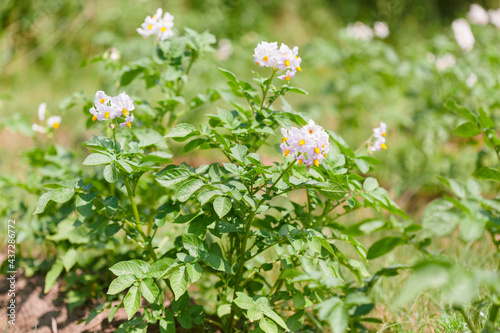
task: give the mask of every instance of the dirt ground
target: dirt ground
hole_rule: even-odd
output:
[[[7,306],[11,298],[8,296],[9,284],[5,276],[0,276],[0,333],[29,333],[27,332],[48,333],[69,333],[114,332],[119,325],[127,320],[127,316],[123,308],[119,309],[116,314],[112,323],[110,324],[107,318],[110,310],[106,310],[100,314],[87,325],[76,323],[81,319],[85,319],[89,314],[98,304],[89,304],[75,309],[73,312],[69,313],[67,305],[63,302],[64,296],[62,293],[58,292],[59,282],[46,294],[43,293],[44,281],[44,277],[40,276],[34,276],[26,279],[19,268],[17,275],[16,288],[16,313],[15,326],[9,326],[7,330]],[[35,324],[38,329],[35,331]]]

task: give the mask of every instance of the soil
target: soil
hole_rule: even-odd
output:
[[[121,307],[116,313],[113,322],[109,323],[107,318],[110,310],[105,310],[91,321],[87,326],[85,323],[77,324],[82,319],[86,319],[90,312],[99,304],[89,304],[76,308],[70,313],[67,306],[64,302],[64,294],[58,291],[60,283],[59,280],[54,287],[45,295],[43,291],[44,285],[44,276],[25,277],[21,269],[19,269],[16,275],[16,282],[15,286],[16,290],[15,301],[16,306],[15,319],[15,326],[10,325],[7,329],[7,306],[11,298],[8,293],[9,289],[9,281],[6,280],[5,276],[1,276],[0,283],[0,332],[5,333],[37,332],[38,333],[69,333],[114,332],[118,326],[127,320],[127,316],[125,310]]]

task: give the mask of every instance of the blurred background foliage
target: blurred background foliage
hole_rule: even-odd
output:
[[[220,50],[212,58],[199,61],[192,72],[195,78],[186,88],[186,94],[195,94],[210,87],[225,89],[217,66],[230,69],[243,79],[250,79],[252,70],[262,71],[252,61],[252,51],[260,40],[277,41],[299,46],[303,62],[303,72],[295,78],[293,84],[309,91],[310,97],[293,97],[289,102],[297,110],[307,113],[327,128],[337,131],[354,147],[364,142],[381,120],[389,124],[388,150],[379,154],[382,162],[377,175],[403,205],[417,207],[419,194],[430,198],[438,193],[436,175],[455,177],[467,176],[475,164],[483,162],[475,160],[476,152],[461,151],[460,144],[448,140],[450,131],[458,120],[442,107],[448,98],[461,98],[478,107],[497,82],[491,69],[498,67],[499,61],[494,43],[500,41],[495,27],[479,28],[478,36],[484,36],[481,54],[462,52],[454,41],[450,26],[452,20],[466,14],[472,2],[463,0],[384,0],[364,1],[290,0],[286,1],[270,0],[248,1],[236,0],[143,1],[5,0],[0,3],[0,102],[1,122],[11,130],[2,133],[1,170],[19,172],[17,149],[30,146],[31,123],[36,121],[36,110],[39,103],[46,102],[52,115],[63,111],[63,124],[55,138],[64,147],[77,149],[82,141],[92,134],[85,129],[84,113],[74,109],[58,108],[64,97],[80,91],[89,97],[98,89],[113,89],[114,79],[102,63],[81,67],[82,61],[101,55],[112,46],[120,51],[123,64],[151,53],[150,41],[144,40],[135,32],[145,17],[160,6],[174,15],[176,29],[187,27],[200,31],[207,29],[218,38]],[[387,21],[391,34],[387,39],[364,42],[346,37],[345,27],[356,20],[372,26],[375,21]],[[428,58],[430,53],[440,56],[447,52],[455,54],[464,66],[456,66],[450,71],[438,72]],[[478,72],[479,81],[492,81],[471,91],[464,83],[472,68]],[[186,115],[184,121],[196,121],[198,115],[213,111],[203,107]],[[476,1],[486,8],[498,8],[498,1]],[[134,86],[127,89],[138,95],[145,87]],[[484,74],[479,71],[485,60],[489,62]],[[229,57],[220,53],[224,47],[232,51]],[[485,51],[489,58],[482,57]]]

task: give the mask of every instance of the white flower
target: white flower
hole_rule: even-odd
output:
[[[102,107],[106,105],[111,101],[111,97],[104,93],[106,92],[103,91],[97,91],[95,95],[94,101],[94,105],[95,103],[96,107],[101,106],[103,106]]]
[[[384,137],[380,137],[375,140],[375,142],[371,145],[370,145],[369,149],[374,152],[383,149],[387,149],[385,142],[385,138]]]
[[[38,132],[44,134],[46,133],[46,128],[37,124],[32,124],[32,127],[33,131]]]
[[[388,37],[390,33],[389,30],[387,23],[379,21],[378,21],[374,23],[374,27],[373,29],[375,36],[377,36],[379,38],[384,39]]]
[[[113,47],[113,48],[108,49],[107,51],[110,59],[114,61],[118,61],[121,57],[121,54],[119,50]]]
[[[116,117],[120,117],[122,115],[127,116],[129,112],[134,110],[135,108],[134,104],[133,103],[134,101],[124,92],[123,92],[117,96],[112,98],[111,101],[111,106],[113,113],[111,120],[112,119]]]
[[[498,28],[500,28],[500,9],[495,9],[497,10],[489,10],[489,14],[490,22]]]
[[[373,32],[371,28],[363,23],[358,21],[353,24],[348,24],[348,25],[346,29],[348,36],[355,39],[363,41],[370,41],[373,37]]]
[[[280,79],[288,81],[295,76],[295,73],[302,70],[300,66],[302,60],[298,55],[298,48],[296,45],[292,50],[286,45],[282,43],[278,50],[277,42],[270,43],[262,41],[258,44],[254,51],[254,62],[261,67],[272,67],[275,71],[280,70],[286,71],[286,73],[277,77]]]
[[[60,116],[50,116],[47,121],[47,125],[52,128],[56,129],[60,126],[62,119]]]
[[[159,7],[156,12],[153,16],[146,16],[144,23],[141,24],[141,27],[136,29],[139,34],[144,37],[148,37],[156,34],[160,40],[164,40],[169,38],[174,35],[173,29],[174,23],[174,16],[167,12],[163,14],[163,10]]]
[[[216,58],[219,60],[223,60],[227,59],[232,55],[233,51],[232,42],[228,39],[221,39],[218,44],[218,48],[216,52]]]
[[[141,24],[141,27],[136,29],[136,30],[141,36],[145,38],[157,33],[157,20],[149,16],[148,15],[145,19],[144,23]]]
[[[462,49],[470,51],[474,48],[475,39],[469,24],[465,19],[461,18],[453,21],[452,24],[452,28],[457,42]]]
[[[304,126],[300,129],[293,127],[288,130],[282,127],[281,132],[284,137],[280,146],[281,150],[287,156],[291,153],[293,154],[295,159],[299,161],[299,165],[305,164],[307,166],[319,166],[322,160],[327,157],[327,153],[329,152],[329,136],[321,126],[315,124],[313,120],[310,120],[308,124]]]
[[[450,54],[446,53],[443,57],[438,57],[436,61],[436,67],[438,71],[442,71],[450,67],[452,67],[455,65],[456,61],[454,56]]]
[[[46,107],[46,103],[40,103],[38,109],[38,117],[40,121],[44,121],[45,119]]]
[[[122,127],[122,128],[126,126],[131,127],[131,122],[134,120],[134,116],[132,115],[126,117],[124,122],[122,123],[120,123],[120,127]]]
[[[375,138],[375,142],[374,143],[369,145],[369,149],[374,152],[374,151],[378,151],[382,149],[386,149],[387,148],[385,143],[386,139],[385,140],[386,135],[387,127],[385,123],[384,122],[380,122],[380,126],[376,128],[373,129],[373,137]]]
[[[475,84],[476,83],[478,78],[476,74],[475,73],[471,73],[466,80],[466,85],[470,88],[472,88]]]
[[[386,132],[387,128],[385,123],[383,122],[381,122],[379,127],[373,129],[373,135],[375,138],[386,137]]]
[[[467,14],[468,19],[469,18],[470,22],[474,24],[485,25],[489,22],[489,18],[488,14],[484,8],[477,4],[472,4],[468,13]]]
[[[254,50],[254,62],[258,65],[262,67],[275,67],[277,62],[278,50],[277,42],[267,42],[261,41]]]

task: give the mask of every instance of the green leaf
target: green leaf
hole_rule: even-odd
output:
[[[238,86],[238,81],[235,75],[231,72],[227,70],[220,68],[217,69],[232,83],[236,86]]]
[[[267,318],[261,318],[263,319],[259,322],[259,326],[264,332],[269,333],[277,333],[278,331],[278,329],[275,323],[271,320]]]
[[[183,233],[182,236],[183,246],[187,251],[188,249],[189,254],[194,257],[198,257],[200,251],[204,251],[205,249],[205,245],[204,243],[197,235],[189,233]]]
[[[104,168],[103,175],[106,181],[110,183],[115,183],[118,179],[118,171],[115,164],[113,163],[108,165]]]
[[[127,161],[123,160],[117,160],[118,165],[127,173],[132,173],[133,170],[131,166]]]
[[[222,219],[231,209],[232,207],[231,200],[227,197],[222,197],[220,196],[215,199],[213,203],[213,207],[218,216]]]
[[[78,252],[76,249],[72,248],[71,248],[63,255],[62,260],[63,265],[67,273],[68,272],[69,272],[71,268],[75,265],[78,259]]]
[[[201,255],[203,261],[209,266],[214,269],[219,271],[223,271],[229,274],[233,274],[232,273],[229,263],[223,258],[216,254],[212,252],[202,252]]]
[[[148,272],[147,271],[147,276],[152,277],[157,279],[163,276],[169,269],[175,261],[174,259],[170,258],[163,258],[159,260],[152,264]]]
[[[378,241],[373,244],[368,251],[367,255],[367,259],[371,260],[379,257],[389,252],[396,247],[407,243],[401,238],[397,237],[389,236]]]
[[[288,328],[284,320],[273,310],[268,306],[267,306],[263,308],[261,306],[261,309],[265,315],[273,320],[279,325],[286,330],[288,330]]]
[[[481,133],[481,130],[475,125],[471,123],[467,122],[458,126],[453,132],[455,134],[462,137],[467,138],[475,136]]]
[[[124,305],[128,318],[129,321],[133,315],[137,312],[140,306],[140,294],[138,288],[134,284],[129,290],[123,301]]]
[[[175,318],[171,311],[167,310],[165,312],[165,318],[160,318],[159,325],[160,329],[160,333],[175,333],[176,331],[175,322]]]
[[[364,191],[371,192],[373,191],[379,187],[378,181],[375,178],[369,177],[367,178],[366,178],[363,184]]]
[[[97,165],[108,164],[112,162],[112,159],[108,156],[103,154],[97,153],[92,153],[84,160],[83,165],[89,165],[89,166],[93,165]]]
[[[255,301],[249,296],[242,292],[236,292],[237,296],[234,300],[234,303],[239,307],[242,309],[246,309],[247,310],[254,306],[255,305]]]
[[[164,171],[160,176],[156,177],[156,179],[162,186],[167,187],[167,188],[179,183],[189,178],[191,176],[190,175],[189,171],[183,168],[179,167],[174,167],[176,168],[171,168]]]
[[[144,298],[150,303],[154,303],[160,292],[159,288],[158,287],[154,282],[152,279],[148,278],[141,280],[140,287],[141,293]]]
[[[253,306],[247,310],[247,315],[250,321],[252,322],[260,320],[263,318],[263,314],[259,307],[256,305]]]
[[[34,213],[32,214],[34,215],[43,213],[47,205],[51,198],[52,193],[50,191],[43,194],[42,194],[37,203],[37,205]]]
[[[479,114],[479,122],[482,128],[494,128],[495,124],[492,119],[488,116],[482,107],[481,106],[478,110]]]
[[[331,182],[333,181],[328,181],[327,183],[323,185],[323,184],[319,187],[317,187],[319,192],[326,197],[330,199],[337,200],[343,199],[348,192],[348,191],[344,186],[339,183]]]
[[[200,279],[202,271],[201,266],[197,263],[192,263],[194,264],[187,263],[186,266],[186,270],[191,281],[193,283]]]
[[[189,152],[197,148],[207,142],[208,140],[204,138],[197,138],[193,140],[192,140],[185,145],[181,152],[181,154],[184,154]]]
[[[82,216],[86,216],[92,212],[93,205],[93,201],[96,195],[93,193],[81,193],[77,195],[76,200],[76,209]]]
[[[119,276],[110,283],[107,294],[112,295],[113,295],[117,294],[121,292],[132,285],[137,279],[134,275],[130,274],[126,274],[128,275],[123,275]]]
[[[110,269],[115,275],[120,276],[124,275],[131,274],[135,275],[137,278],[141,278],[144,274],[144,272],[140,265],[135,261],[131,260],[127,261],[125,261],[119,262],[111,267]]]
[[[247,164],[246,153],[247,155],[248,147],[241,145],[237,145],[231,148],[231,154],[240,164],[245,165]]]
[[[187,275],[185,274],[186,266],[182,266],[178,268],[180,269],[175,270],[170,277],[170,282],[173,292],[174,292],[175,300],[177,300],[186,292],[188,279],[187,281]]]
[[[144,68],[143,67],[140,67],[136,68],[124,71],[121,76],[120,81],[120,86],[125,86],[129,84],[140,74],[144,71]]]
[[[304,319],[304,310],[301,310],[296,313],[290,317],[286,320],[286,324],[290,331],[293,332],[298,330],[303,327]]]
[[[50,290],[54,285],[57,280],[57,279],[62,272],[64,267],[62,261],[58,260],[52,265],[52,266],[50,270],[48,272],[45,278],[45,280],[44,293],[48,293]]]
[[[345,333],[347,330],[349,318],[347,311],[343,303],[340,299],[336,298],[330,298],[317,305],[318,309],[319,307],[318,316],[321,320],[327,320],[330,324],[333,333]]]
[[[484,167],[483,167],[473,172],[472,176],[479,179],[486,179],[500,181],[500,171],[495,169]]]
[[[192,197],[195,192],[200,188],[202,187],[204,183],[202,180],[198,179],[193,179],[187,181],[180,186],[177,190],[175,195],[177,199],[181,202],[185,202]]]
[[[190,124],[186,123],[181,123],[177,125],[164,137],[179,138],[184,138],[192,134],[197,134],[198,132],[194,126]]]
[[[367,173],[369,170],[369,163],[364,160],[359,158],[355,158],[354,161],[356,165],[362,173]]]
[[[463,107],[457,105],[455,101],[451,100],[447,102],[445,106],[449,109],[453,111],[467,120],[472,123],[475,124],[477,120],[475,115],[467,108]]]
[[[198,201],[199,201],[201,205],[203,205],[209,201],[215,196],[220,196],[224,194],[225,193],[219,190],[213,190],[211,191],[205,191],[201,192],[198,196]]]
[[[56,189],[51,192],[51,200],[58,203],[64,203],[68,201],[73,197],[74,193],[75,193],[73,189],[63,188],[58,188],[60,189]]]
[[[433,236],[442,237],[451,233],[455,229],[459,222],[460,216],[453,211],[454,204],[444,199],[437,199],[426,206],[422,219],[422,225],[424,232]]]

